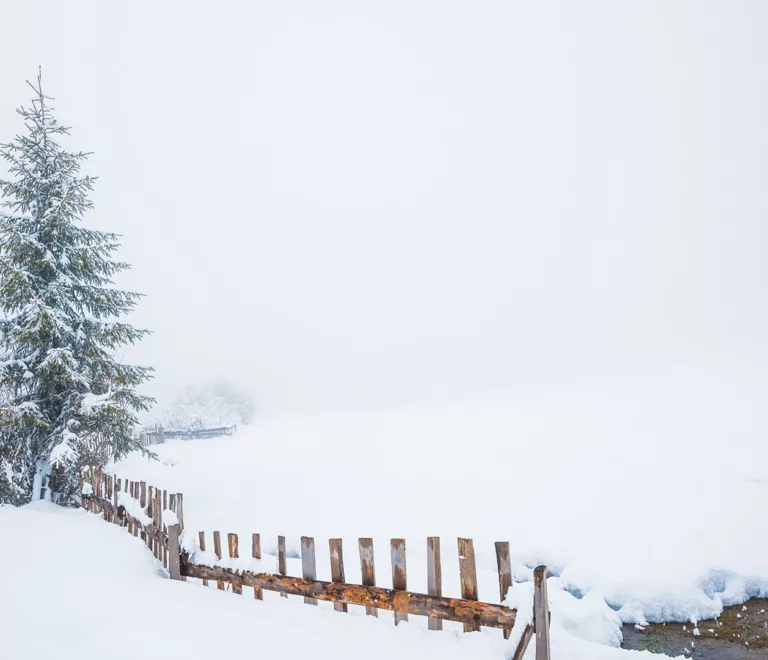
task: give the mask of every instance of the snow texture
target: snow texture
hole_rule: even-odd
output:
[[[162,513],[162,520],[164,525],[168,527],[175,525],[178,525],[179,521],[177,516],[175,512],[169,509],[165,509]]]
[[[304,660],[307,656],[321,660],[375,660],[440,658],[444,660],[503,660],[511,655],[512,643],[503,640],[498,630],[466,635],[425,631],[416,617],[394,628],[390,612],[377,619],[365,616],[363,609],[352,606],[347,616],[334,612],[328,602],[309,608],[298,598],[281,599],[277,593],[265,592],[263,601],[256,601],[246,586],[243,597],[201,586],[199,581],[176,582],[163,578],[167,575],[139,539],[129,536],[125,530],[83,510],[64,509],[43,501],[20,508],[0,506],[0,528],[6,541],[0,545],[0,564],[15,567],[4,576],[0,613],[3,657],[25,660],[54,657],[58,660],[79,660],[96,652],[115,660],[135,660],[137,653],[148,660],[227,657],[238,658],[252,655],[255,648],[262,657]],[[551,656],[560,660],[620,660],[631,653],[596,644],[572,636],[553,615]],[[143,619],[159,624],[142,628],[137,644],[119,642],[119,631],[126,629],[126,613],[139,610]],[[41,591],[49,602],[65,602],[67,607],[40,607]],[[120,594],[118,607],[97,605],[113,594]],[[634,652],[632,658],[656,660],[662,656]],[[530,600],[530,590],[521,586],[519,600]],[[535,640],[525,658],[533,660]]]
[[[761,522],[768,517],[768,462],[758,456],[754,439],[746,431],[756,420],[727,401],[719,402],[726,418],[721,424],[689,417],[677,401],[664,402],[668,414],[653,421],[645,416],[651,401],[598,401],[573,397],[566,400],[499,400],[464,406],[365,415],[290,419],[263,419],[229,437],[158,445],[159,463],[132,454],[117,465],[119,475],[183,493],[189,544],[201,529],[212,546],[211,531],[237,532],[242,540],[259,531],[265,551],[274,553],[278,534],[285,535],[289,555],[300,556],[300,536],[315,536],[319,579],[330,579],[327,538],[344,538],[348,581],[360,582],[356,550],[358,537],[374,537],[377,560],[386,566],[390,538],[407,538],[409,587],[426,592],[426,536],[442,536],[444,595],[460,595],[456,536],[474,538],[480,600],[500,602],[493,541],[509,540],[515,581],[531,581],[534,566],[545,563],[556,577],[548,581],[554,624],[581,640],[616,646],[621,642],[621,622],[698,621],[718,615],[724,606],[768,594],[768,533]],[[389,586],[389,570],[378,570],[377,582]],[[706,507],[706,516],[690,509],[693,502]],[[721,437],[729,437],[726,452]],[[433,506],[438,489],[440,506]]]

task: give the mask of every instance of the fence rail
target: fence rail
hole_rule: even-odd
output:
[[[316,580],[315,538],[301,537],[302,578],[286,575],[285,537],[278,537],[278,574],[261,573],[193,563],[188,555],[180,550],[179,538],[184,529],[183,514],[183,495],[147,486],[146,482],[125,481],[92,469],[82,476],[88,479],[88,485],[82,484],[83,506],[92,512],[103,513],[105,520],[126,527],[129,533],[141,538],[169,571],[171,579],[200,578],[205,586],[213,580],[221,591],[228,582],[234,594],[243,594],[243,586],[252,587],[255,599],[263,599],[263,590],[278,592],[283,596],[302,596],[306,603],[316,605],[319,600],[332,602],[337,611],[346,613],[348,604],[365,607],[367,615],[376,616],[379,609],[395,612],[395,625],[413,615],[428,617],[430,630],[440,630],[444,620],[462,623],[466,632],[477,631],[482,626],[500,629],[508,639],[517,617],[517,611],[502,605],[478,601],[474,546],[472,539],[458,538],[459,563],[462,598],[454,598],[442,596],[442,572],[439,537],[428,538],[428,594],[407,591],[406,552],[405,539],[392,539],[390,546],[393,589],[376,586],[372,538],[361,538],[358,542],[363,585],[345,583],[342,539],[329,539],[332,582]],[[550,660],[549,615],[546,587],[546,567],[540,566],[534,570],[534,622],[525,628],[511,660],[521,660],[531,639],[536,636],[536,660]],[[508,542],[496,542],[496,552],[501,601],[513,585]],[[239,535],[230,533],[227,537],[227,549],[230,558],[239,558]],[[251,553],[254,558],[261,559],[261,535],[252,534]],[[218,530],[212,533],[214,551],[218,559],[222,558],[221,535]],[[163,510],[173,510],[178,523],[168,526],[163,523]],[[199,532],[196,547],[206,550],[205,532]]]
[[[169,439],[181,439],[185,440],[215,438],[232,435],[237,430],[237,426],[220,427],[190,431],[180,430],[167,430],[160,426],[156,426],[153,428],[146,428],[140,431],[138,436],[138,440],[141,446],[147,448],[158,444],[162,444]]]
[[[153,445],[165,443],[165,433],[162,426],[157,426],[153,429],[145,429],[140,432],[138,438],[141,446],[147,448]]]
[[[199,439],[212,438],[232,435],[237,430],[237,426],[230,426],[228,427],[219,427],[207,429],[201,429],[192,431],[176,430],[166,430],[164,433],[166,438],[171,439]]]

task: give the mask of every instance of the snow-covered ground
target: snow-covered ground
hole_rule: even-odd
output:
[[[117,465],[118,475],[184,494],[186,529],[240,533],[261,532],[265,550],[274,552],[278,533],[287,536],[288,550],[298,553],[300,535],[316,536],[319,578],[329,578],[327,538],[344,538],[348,581],[358,582],[357,537],[374,536],[378,584],[390,585],[389,538],[407,539],[409,589],[426,591],[426,536],[442,536],[444,594],[459,595],[456,536],[473,537],[478,561],[480,600],[499,601],[493,541],[510,541],[516,580],[529,580],[532,566],[545,562],[559,577],[549,581],[554,623],[578,638],[614,646],[620,642],[620,622],[700,619],[718,614],[723,605],[768,594],[768,527],[768,452],[762,439],[767,428],[761,396],[722,389],[716,393],[686,390],[636,396],[569,394],[510,398],[424,410],[283,420],[263,419],[232,437],[198,441],[176,441],[157,448],[160,463],[132,455]],[[300,575],[299,561],[288,572]]]
[[[153,660],[265,657],[291,660],[304,658],[421,660],[425,658],[488,660],[506,658],[511,647],[497,635],[430,633],[414,625],[402,624],[395,629],[390,620],[335,613],[327,608],[305,606],[300,598],[281,599],[277,594],[267,593],[263,602],[253,600],[248,589],[242,597],[196,584],[170,581],[142,543],[124,530],[82,510],[67,510],[42,501],[22,508],[0,506],[0,565],[5,566],[0,603],[0,657],[10,660],[35,660],[46,657],[61,660],[79,660],[90,657],[133,660],[137,657]],[[622,652],[573,639],[554,623],[553,657],[559,660],[612,660]],[[636,654],[651,659],[651,654]]]

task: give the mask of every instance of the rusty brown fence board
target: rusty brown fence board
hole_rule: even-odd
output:
[[[440,537],[428,537],[427,541],[428,551],[427,561],[428,561],[427,571],[428,583],[428,594],[434,596],[442,596],[442,572],[440,550]],[[442,630],[442,620],[435,617],[430,617],[428,621],[428,626],[430,630]]]
[[[235,559],[239,558],[239,546],[237,534],[232,533],[228,533],[228,545],[229,557]],[[238,594],[242,594],[242,585],[234,580],[232,583],[232,592]]]
[[[509,543],[507,542],[496,542],[495,544],[497,563],[497,568],[499,580],[500,600],[503,602],[507,596],[507,592],[513,583],[512,578]],[[504,638],[508,640],[511,634],[511,629],[504,631]]]
[[[220,531],[213,531],[214,548],[214,552],[218,560],[221,560],[222,556],[221,551],[221,546]],[[217,588],[220,590],[224,590],[225,588],[223,580],[217,580]]]
[[[260,560],[262,558],[261,545],[260,534],[256,533],[252,533],[252,556],[255,558]],[[263,600],[263,594],[262,589],[254,588],[254,598],[258,600]]]
[[[278,568],[279,574],[284,576],[287,574],[286,561],[286,553],[285,536],[278,536]],[[280,596],[287,598],[287,593],[281,592]]]
[[[201,530],[198,535],[199,537],[199,546],[201,551],[204,552],[206,551],[205,532]],[[203,586],[208,586],[208,580],[203,578]]]
[[[373,539],[369,538],[359,538],[359,550],[361,566],[362,586],[375,586],[375,567],[374,558]],[[366,614],[371,616],[378,617],[377,607],[373,606],[366,606]]]
[[[407,591],[406,552],[406,545],[404,539],[391,539],[391,552],[392,574],[393,589],[399,591]],[[408,611],[400,611],[396,609],[394,614],[395,626],[402,621],[408,621]]]
[[[536,644],[536,660],[550,660],[549,623],[549,614],[546,575],[546,566],[538,566],[534,571],[534,620]]]
[[[316,579],[316,568],[315,547],[314,538],[310,537],[301,537],[301,544],[302,578],[312,581]],[[305,604],[317,605],[317,600],[313,598],[305,597],[304,600]]]
[[[343,544],[342,539],[329,539],[329,545],[332,583],[345,583],[345,575],[343,555]],[[348,607],[346,603],[334,602],[334,609],[339,612],[348,612]]]
[[[462,598],[470,600],[478,600],[478,593],[475,558],[473,543],[472,539],[458,538],[458,547],[461,588]],[[472,622],[464,622],[464,632],[480,631],[480,626]]]
[[[190,577],[234,581],[238,581],[243,585],[331,602],[339,602],[393,611],[401,611],[415,615],[432,616],[442,619],[470,623],[496,628],[505,628],[514,625],[516,611],[501,605],[443,597],[371,586],[344,584],[269,574],[256,574],[246,571],[238,572],[223,568],[182,563],[181,574]]]

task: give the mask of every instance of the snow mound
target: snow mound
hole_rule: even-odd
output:
[[[313,658],[333,660],[383,659],[420,660],[433,656],[446,660],[502,660],[510,655],[511,643],[502,640],[499,632],[461,636],[430,632],[406,623],[394,628],[391,617],[372,618],[353,607],[347,616],[334,612],[328,603],[308,608],[300,598],[281,599],[277,593],[265,592],[263,602],[253,599],[247,587],[243,596],[202,587],[197,582],[172,582],[138,538],[86,511],[60,508],[44,501],[20,509],[0,505],[0,525],[5,543],[0,544],[0,564],[14,567],[3,578],[3,597],[0,602],[3,657],[24,660],[54,657],[60,660],[80,660],[92,649],[108,650],[109,660],[133,660],[139,647],[148,658],[246,657],[252,654],[257,639],[259,655],[290,660],[306,659],[309,648]],[[627,653],[580,640],[553,624],[553,656],[561,660],[612,660],[624,657]],[[116,642],[115,633],[126,628],[126,612],[136,612],[159,625],[143,627],[138,644]],[[62,607],[40,607],[41,592],[48,603],[67,603]],[[113,606],[102,606],[118,594],[120,601]],[[638,654],[651,660],[660,656]],[[533,644],[526,657],[533,658]]]

